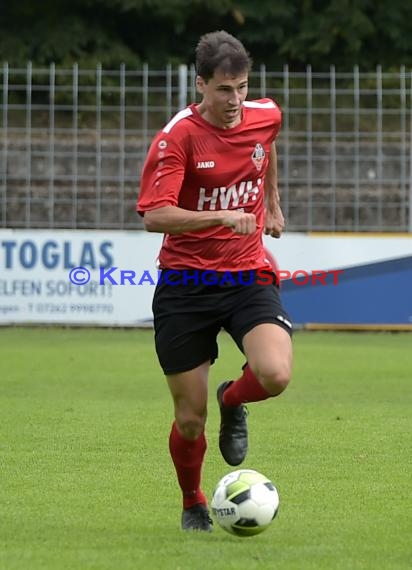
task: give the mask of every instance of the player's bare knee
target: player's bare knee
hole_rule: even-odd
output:
[[[263,370],[261,372],[258,376],[263,386],[272,396],[276,396],[282,393],[287,387],[290,381],[291,373],[290,367],[286,365],[282,366],[277,365],[276,368]]]
[[[204,430],[205,424],[205,420],[201,417],[183,418],[177,419],[177,423],[179,431],[185,439],[192,440],[197,439],[201,435]]]

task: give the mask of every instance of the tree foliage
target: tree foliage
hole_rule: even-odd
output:
[[[0,15],[0,55],[2,60],[17,66],[30,61],[38,65],[45,65],[53,61],[60,66],[77,62],[82,66],[100,62],[106,67],[117,67],[121,62],[133,66],[146,62],[153,66],[179,62],[192,63],[195,46],[201,34],[217,29],[225,29],[243,40],[256,64],[265,63],[267,67],[278,68],[286,63],[293,69],[303,68],[310,63],[314,69],[322,70],[334,64],[343,70],[357,64],[364,70],[380,64],[387,68],[412,65],[412,20],[408,3],[403,0],[244,0],[44,0],[40,2],[20,0],[3,5]]]

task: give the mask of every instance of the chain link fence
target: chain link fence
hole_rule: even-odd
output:
[[[152,137],[180,108],[197,99],[194,67],[168,65],[163,70],[154,70],[145,65],[138,69],[128,69],[123,65],[116,70],[106,70],[99,65],[94,69],[81,69],[77,64],[70,69],[60,69],[53,65],[46,69],[36,69],[30,63],[23,69],[12,69],[6,63],[1,68],[0,99],[1,103],[0,226],[6,228],[51,228],[136,229],[143,226],[135,211],[141,167]],[[273,97],[283,110],[283,125],[278,141],[279,175],[282,204],[289,231],[412,231],[412,72],[402,67],[397,72],[385,73],[380,67],[366,74],[355,67],[351,72],[341,73],[331,67],[328,73],[317,73],[309,67],[302,73],[291,72],[287,66],[277,72],[262,67],[250,75],[249,98]]]

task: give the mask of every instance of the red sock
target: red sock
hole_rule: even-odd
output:
[[[175,421],[170,432],[169,443],[169,449],[176,471],[179,484],[183,494],[183,508],[186,509],[200,503],[207,505],[207,500],[200,487],[201,472],[203,460],[207,445],[204,432],[195,440],[189,440],[184,438],[178,430]]]
[[[265,390],[251,370],[248,364],[247,364],[244,369],[241,377],[230,385],[223,393],[223,403],[228,406],[237,406],[243,403],[262,401],[272,396]]]

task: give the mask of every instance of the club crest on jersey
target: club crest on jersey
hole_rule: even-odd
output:
[[[265,152],[263,146],[259,143],[257,143],[255,147],[251,157],[253,162],[255,165],[257,170],[260,171],[262,168],[265,157]]]

